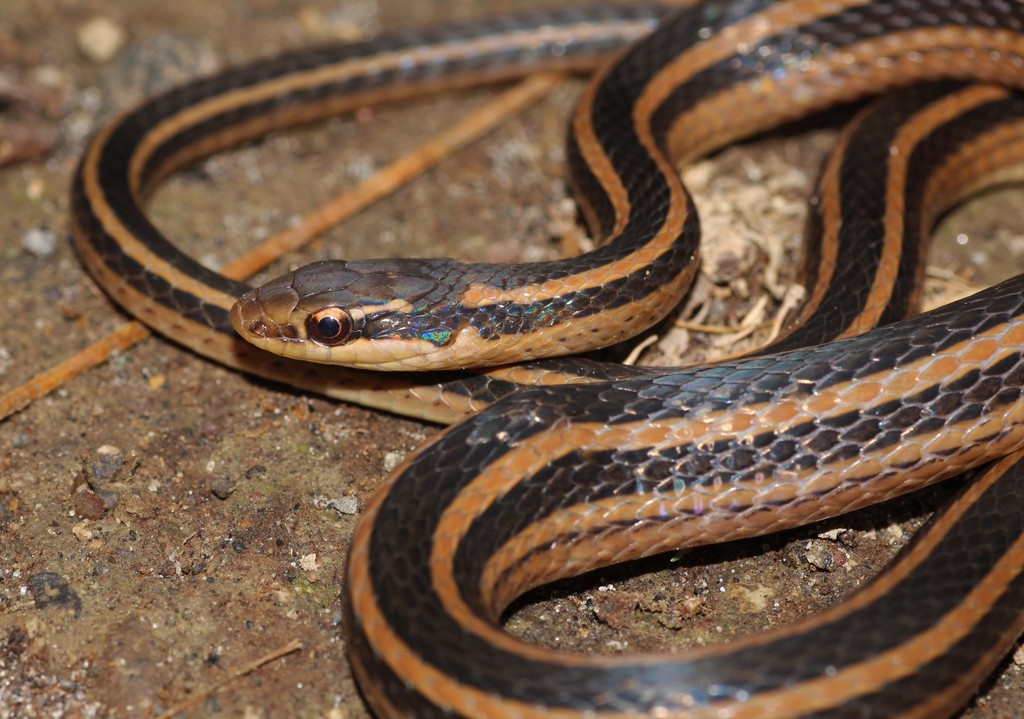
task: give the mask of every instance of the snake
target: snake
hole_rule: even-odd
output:
[[[88,144],[71,184],[72,234],[83,264],[112,298],[156,331],[219,363],[317,393],[453,425],[398,466],[364,510],[349,550],[343,593],[345,640],[353,671],[371,708],[382,717],[941,717],[959,709],[1024,629],[1024,460],[1024,276],[1015,277],[945,307],[908,318],[919,296],[924,238],[939,215],[979,188],[1019,177],[1024,141],[1024,5],[1016,0],[705,0],[701,2],[555,10],[302,49],[188,83],[145,101],[104,126]],[[271,132],[372,104],[511,79],[544,69],[597,71],[569,124],[569,178],[597,248],[566,260],[505,265],[426,259],[318,262],[256,288],[226,278],[182,253],[145,215],[144,198],[163,178],[205,156]],[[963,488],[879,577],[839,605],[796,624],[721,645],[667,655],[589,657],[536,648],[501,631],[502,614],[513,600],[538,585],[659,552],[759,535],[851,511],[966,472]],[[857,117],[825,165],[809,224],[808,301],[785,336],[747,357],[693,368],[639,368],[570,356],[633,336],[668,313],[693,276],[700,237],[696,209],[675,168],[727,145],[830,107],[903,86],[914,86]]]

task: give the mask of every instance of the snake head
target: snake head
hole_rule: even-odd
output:
[[[452,260],[393,259],[365,261],[330,260],[317,262],[288,273],[244,294],[234,305],[230,313],[233,326],[246,341],[278,355],[323,363],[379,370],[417,370],[447,367],[451,361],[448,348],[456,343],[462,324],[453,298],[459,297],[465,265]]]

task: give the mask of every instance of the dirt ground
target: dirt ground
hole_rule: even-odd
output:
[[[397,461],[439,428],[298,393],[215,366],[160,338],[150,338],[0,424],[0,717],[150,717],[225,681],[265,655],[298,640],[303,647],[226,683],[180,717],[366,717],[367,713],[345,661],[339,602],[344,556],[360,508]],[[81,268],[68,242],[68,179],[87,138],[108,116],[172,81],[332,36],[367,37],[378,31],[529,6],[516,0],[355,0],[299,3],[286,0],[3,0],[0,4],[0,152],[19,151],[25,160],[0,170],[0,280],[5,321],[0,331],[0,394],[126,322]],[[950,491],[944,488],[781,536],[653,559],[540,591],[511,613],[508,630],[542,644],[572,651],[617,653],[702,645],[785,624],[838,601],[881,569]],[[564,190],[564,126],[581,86],[574,80],[491,136],[274,268],[325,256],[448,255],[496,261],[553,257],[563,251],[575,216]],[[360,113],[217,156],[173,178],[157,192],[150,209],[162,228],[203,261],[216,267],[453,122],[491,94],[478,91]],[[791,283],[807,193],[833,132],[828,127],[770,137],[727,151],[687,172],[720,244],[708,252],[706,272],[689,303],[702,323],[768,323]],[[1024,249],[1021,195],[1003,191],[973,202],[944,223],[931,263],[942,278],[935,292],[987,283]],[[1003,663],[962,717],[1024,717],[1024,651]],[[729,350],[733,340],[662,327],[658,356],[704,359]],[[108,60],[90,59],[109,37],[121,30],[124,44]]]

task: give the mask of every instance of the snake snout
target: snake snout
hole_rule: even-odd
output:
[[[298,294],[290,283],[281,278],[281,282],[273,282],[247,292],[236,301],[231,310],[231,322],[238,333],[247,340],[294,340],[298,338],[298,332],[292,320],[292,314],[298,303]]]

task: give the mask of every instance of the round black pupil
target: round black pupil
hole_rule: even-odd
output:
[[[319,319],[317,323],[317,329],[321,336],[328,338],[336,337],[341,332],[341,324],[337,319],[331,316],[326,316]]]

